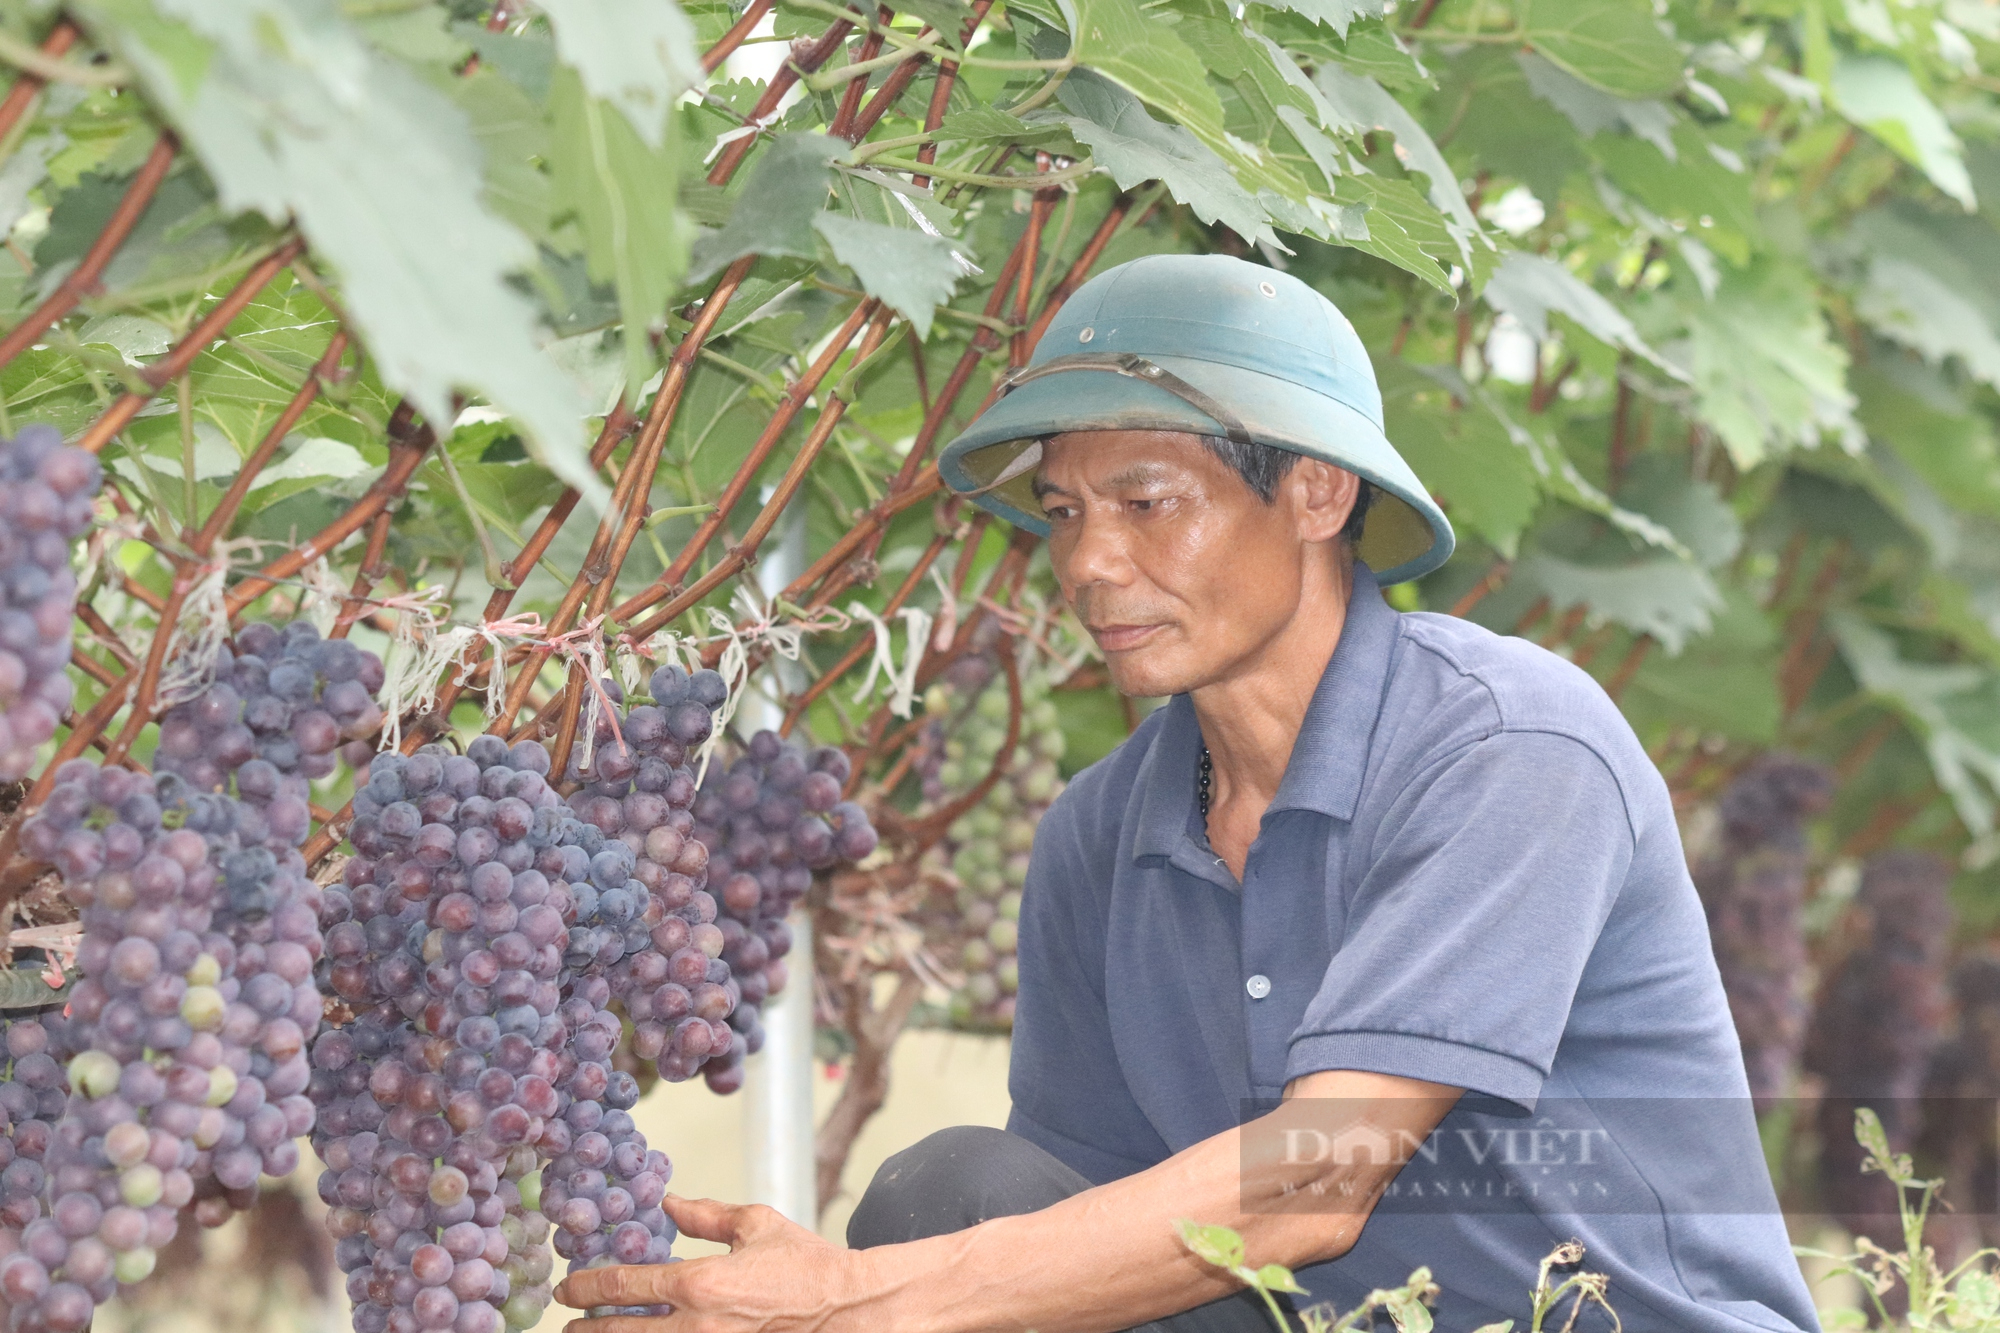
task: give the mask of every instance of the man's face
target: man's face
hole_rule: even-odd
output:
[[[1329,486],[1352,499],[1352,475],[1310,460],[1300,460],[1269,505],[1192,433],[1126,430],[1063,433],[1047,440],[1035,485],[1050,523],[1050,553],[1063,593],[1104,654],[1115,688],[1128,695],[1153,697],[1185,692],[1231,677],[1253,661],[1299,612],[1307,562],[1324,558],[1340,523],[1326,512]]]

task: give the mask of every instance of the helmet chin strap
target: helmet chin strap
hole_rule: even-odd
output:
[[[1139,354],[1106,352],[1065,354],[1035,366],[1018,368],[1002,378],[998,387],[1002,396],[1028,382],[1052,374],[1081,370],[1092,370],[1118,374],[1153,384],[1182,399],[1220,425],[1228,438],[1239,444],[1253,444],[1253,438],[1233,412],[1211,396]],[[972,495],[989,490],[1025,470],[1019,464],[1029,451],[1025,449],[996,480]],[[1033,450],[1038,463],[1040,455],[1038,444]]]

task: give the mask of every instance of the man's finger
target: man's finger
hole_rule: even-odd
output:
[[[745,1207],[708,1199],[690,1199],[667,1194],[660,1204],[682,1234],[699,1239],[734,1245],[738,1238],[738,1233]]]
[[[676,1271],[686,1264],[618,1265],[571,1271],[555,1289],[555,1299],[571,1308],[586,1309],[602,1306],[620,1306],[676,1303],[679,1276]]]
[[[686,1318],[677,1313],[669,1316],[638,1316],[626,1315],[574,1320],[565,1326],[564,1333],[675,1333],[688,1326]]]

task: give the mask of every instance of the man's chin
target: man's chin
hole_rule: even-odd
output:
[[[1122,694],[1136,698],[1161,698],[1184,692],[1192,685],[1185,672],[1172,669],[1168,663],[1118,660],[1122,657],[1138,656],[1121,654],[1109,660],[1108,670],[1113,688]]]

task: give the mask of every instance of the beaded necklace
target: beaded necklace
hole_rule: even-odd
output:
[[[1204,746],[1202,750],[1199,769],[1199,787],[1198,796],[1200,813],[1205,826],[1209,815],[1211,794],[1212,764],[1209,750]]]

